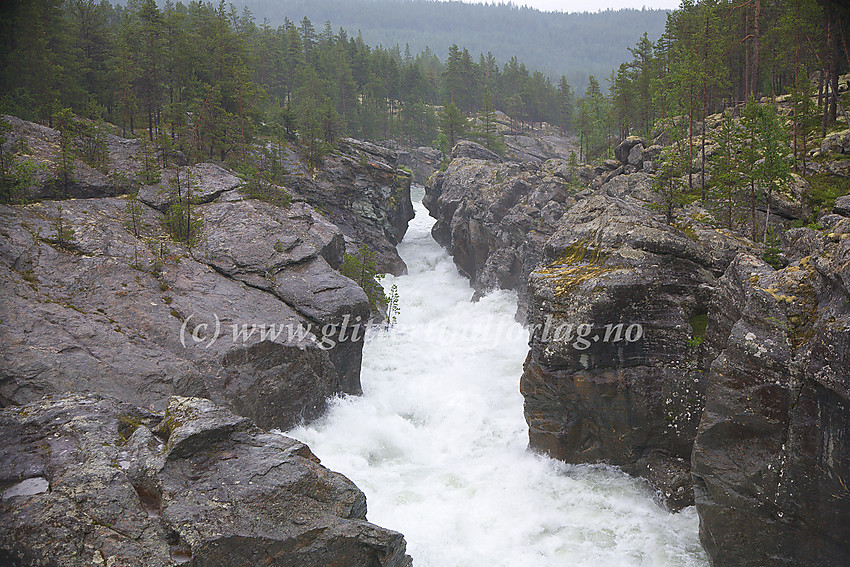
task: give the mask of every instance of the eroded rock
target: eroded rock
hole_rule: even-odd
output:
[[[718,291],[712,301],[707,331],[706,366],[709,370],[706,406],[695,442],[692,462],[701,540],[715,566],[762,565],[768,564],[842,566],[850,553],[850,532],[845,518],[850,517],[850,496],[845,480],[850,474],[850,295],[850,220],[844,219],[831,228],[833,237],[812,239],[807,233],[799,235],[813,252],[778,272],[754,256],[740,255],[719,282]]]
[[[0,247],[0,279],[6,292],[0,300],[0,334],[3,338],[0,396],[3,405],[30,403],[45,394],[80,391],[99,391],[139,406],[160,408],[172,394],[209,397],[266,427],[288,428],[300,419],[318,416],[328,397],[341,392],[358,393],[361,338],[336,346],[334,326],[368,313],[366,294],[330,266],[341,261],[343,234],[303,203],[285,210],[252,200],[194,206],[191,213],[203,221],[199,243],[191,250],[174,243],[163,231],[161,213],[141,205],[134,227],[125,199],[88,199],[0,208],[3,237]],[[74,230],[64,247],[56,242],[60,205],[65,228]]]
[[[73,395],[0,410],[0,435],[5,441],[0,451],[0,483],[4,486],[47,485],[47,489],[13,490],[7,487],[0,502],[0,557],[5,563],[25,565],[163,567],[177,564],[245,566],[276,564],[313,566],[344,565],[355,567],[405,567],[411,565],[403,536],[366,522],[366,497],[350,480],[323,467],[307,446],[279,434],[270,434],[208,400],[176,397],[169,399],[164,417],[113,399],[94,395]]]
[[[672,510],[693,503],[688,461],[702,409],[704,381],[698,366],[698,345],[714,279],[711,253],[682,231],[659,221],[637,200],[595,196],[575,204],[559,221],[559,229],[545,243],[546,266],[532,272],[529,283],[529,323],[532,329],[531,346],[521,382],[531,447],[566,461],[576,463],[605,462],[621,466],[627,472],[649,479]]]

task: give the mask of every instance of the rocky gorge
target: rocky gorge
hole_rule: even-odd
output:
[[[595,166],[579,165],[538,139],[502,158],[472,141],[458,143],[445,170],[438,170],[441,154],[420,149],[407,152],[346,138],[318,171],[307,167],[294,148],[287,148],[285,181],[262,192],[286,196],[286,202],[259,198],[250,181],[215,163],[180,164],[158,171],[159,181],[144,183],[137,141],[108,137],[112,177],[78,162],[65,199],[0,207],[0,278],[6,291],[0,305],[0,429],[10,442],[1,449],[0,562],[31,566],[59,558],[60,565],[250,565],[261,564],[410,566],[403,535],[367,522],[365,495],[347,478],[324,468],[306,445],[268,430],[287,429],[323,415],[335,394],[359,394],[363,336],[370,309],[364,290],[338,272],[344,257],[364,245],[374,251],[379,271],[402,275],[407,268],[397,250],[413,215],[410,182],[431,172],[423,202],[436,220],[431,236],[445,247],[479,298],[498,288],[517,291],[517,317],[529,330],[529,348],[519,383],[530,448],[566,463],[612,465],[646,481],[671,513],[696,505],[701,541],[713,565],[842,565],[850,552],[847,437],[850,426],[850,202],[846,196],[818,216],[819,227],[784,229],[779,269],[763,261],[764,245],[707,223],[707,211],[695,203],[679,209],[672,224],[666,223],[652,185],[662,141],[629,137],[616,148],[616,158]],[[57,133],[39,125],[14,120],[13,139],[44,165],[36,177],[32,197],[52,196]],[[182,180],[192,188],[191,214],[200,230],[190,242],[179,242],[168,231],[168,218],[182,197],[172,189]],[[798,181],[788,193],[776,196],[773,210],[783,227],[810,214]],[[140,186],[135,196],[127,195],[127,184]]]
[[[479,294],[495,289],[515,289],[520,299],[517,317],[530,327],[530,348],[521,382],[530,447],[570,463],[606,462],[647,480],[671,511],[695,504],[700,517],[700,537],[713,565],[843,565],[850,554],[850,537],[845,533],[850,465],[846,454],[848,426],[850,299],[847,274],[850,237],[845,197],[818,217],[823,229],[787,229],[783,246],[787,266],[778,270],[762,261],[763,245],[705,223],[706,212],[694,204],[681,209],[671,226],[653,210],[652,161],[661,147],[632,137],[618,146],[615,160],[593,169],[553,159],[540,163],[503,163],[468,142],[456,148],[448,169],[429,180],[425,202],[436,220],[432,236],[447,248]],[[786,222],[801,217],[806,205],[794,191],[777,199]]]
[[[366,499],[350,481],[321,467],[306,446],[262,430],[285,429],[321,414],[332,395],[360,393],[361,350],[370,307],[363,289],[338,272],[345,252],[363,245],[376,250],[382,271],[401,272],[405,268],[393,246],[402,238],[412,214],[409,174],[381,160],[393,154],[353,140],[329,160],[321,175],[309,175],[292,150],[288,185],[264,189],[288,195],[288,206],[252,197],[249,182],[217,164],[176,165],[157,170],[154,184],[142,167],[141,142],[108,136],[110,176],[77,160],[63,199],[0,207],[0,276],[4,291],[0,306],[0,402],[4,437],[0,545],[3,562],[24,565],[55,561],[63,565],[170,565],[191,560],[196,565],[253,565],[273,559],[307,565],[408,565],[403,536],[365,523]],[[29,159],[38,164],[30,198],[54,195],[58,132],[9,117],[14,129],[7,144],[27,148]],[[188,212],[198,231],[188,243],[168,233],[168,217],[185,196],[173,190],[181,181],[192,192]],[[136,196],[123,194],[132,186],[141,186]]]

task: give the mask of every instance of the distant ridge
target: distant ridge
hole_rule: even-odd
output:
[[[588,75],[593,74],[606,88],[608,75],[622,62],[629,59],[628,47],[633,46],[645,31],[654,42],[663,32],[668,10],[610,10],[594,13],[554,13],[508,4],[469,4],[457,1],[441,2],[430,0],[234,0],[236,7],[248,7],[260,25],[266,17],[272,26],[280,25],[286,17],[297,23],[306,15],[319,31],[330,20],[333,29],[343,28],[353,35],[360,33],[367,44],[389,48],[398,44],[402,55],[407,44],[413,56],[428,47],[443,59],[452,43],[467,48],[476,60],[479,54],[491,52],[501,64],[515,56],[531,70],[540,70],[554,81],[563,74],[580,92],[586,84]]]

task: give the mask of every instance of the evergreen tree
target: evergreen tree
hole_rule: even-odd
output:
[[[450,153],[459,140],[465,136],[468,130],[468,120],[453,102],[447,102],[440,113],[440,130],[445,135],[447,143],[447,147],[442,149],[446,154]]]
[[[503,153],[505,148],[496,124],[496,118],[495,111],[492,104],[489,89],[485,89],[481,112],[478,118],[478,129],[476,136],[482,145],[488,149],[498,154]]]

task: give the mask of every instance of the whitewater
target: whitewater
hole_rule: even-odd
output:
[[[286,433],[308,444],[324,465],[348,476],[367,496],[369,521],[404,534],[416,567],[707,566],[708,561],[698,542],[698,517],[693,507],[672,515],[661,507],[646,484],[611,467],[565,464],[530,452],[518,385],[528,348],[528,332],[515,322],[516,295],[506,291],[495,292],[474,303],[468,281],[459,275],[450,257],[429,235],[433,221],[420,203],[423,188],[415,188],[416,215],[399,250],[409,269],[408,275],[384,278],[385,288],[395,284],[400,294],[400,314],[391,330],[371,328],[363,349],[362,395],[334,399],[325,417]]]

